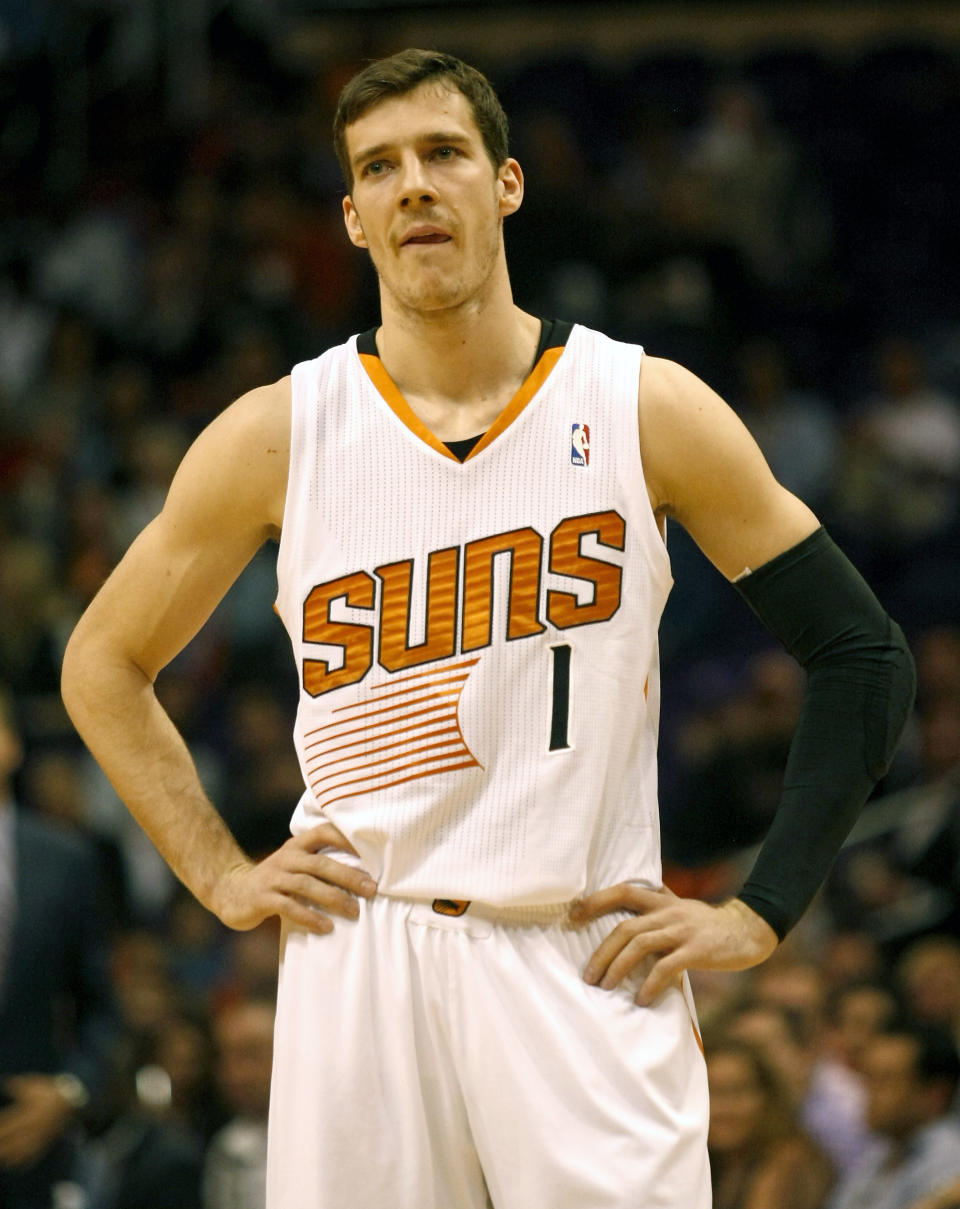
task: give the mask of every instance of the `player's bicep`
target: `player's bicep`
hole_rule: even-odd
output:
[[[281,436],[259,422],[256,412],[243,407],[220,416],[192,445],[174,478],[161,513],[141,532],[107,580],[79,623],[71,645],[96,650],[99,658],[130,662],[151,679],[192,639],[265,539],[279,527],[286,479],[287,450]]]
[[[215,545],[197,539],[181,529],[175,533],[162,515],[149,524],[131,546],[88,609],[77,629],[77,641],[93,642],[136,665],[150,679],[191,641],[254,553],[260,542],[239,543],[226,538]]]
[[[655,507],[683,525],[714,565],[730,579],[757,567],[799,542],[816,528],[819,522],[809,508],[777,482],[751,435],[730,407],[697,377],[676,364],[654,358],[645,358],[641,377],[640,400],[641,439],[645,470]]]

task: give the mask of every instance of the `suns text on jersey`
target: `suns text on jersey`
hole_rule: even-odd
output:
[[[343,657],[335,668],[332,660],[303,659],[303,689],[313,697],[361,681],[376,662],[390,673],[488,647],[501,636],[494,633],[496,559],[507,559],[503,639],[511,642],[544,633],[548,623],[559,630],[606,621],[616,613],[621,603],[622,568],[617,562],[596,556],[601,550],[624,551],[627,525],[618,512],[611,510],[564,518],[546,538],[529,525],[427,553],[424,639],[410,643],[415,559],[409,558],[346,574],[313,587],[303,603],[303,642],[340,648]],[[591,599],[544,583],[544,550],[547,572],[592,584]],[[371,622],[335,620],[333,606],[372,611]],[[595,553],[583,553],[584,538],[594,537]]]

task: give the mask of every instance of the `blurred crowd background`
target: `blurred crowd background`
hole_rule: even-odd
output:
[[[528,195],[505,231],[517,302],[534,313],[584,322],[688,365],[722,393],[750,428],[780,479],[818,512],[906,631],[918,658],[919,696],[907,739],[813,909],[773,960],[756,973],[696,978],[714,1093],[713,1151],[718,1209],[819,1209],[846,1188],[843,1209],[911,1209],[960,1204],[960,1199],[848,1189],[881,1140],[942,1123],[960,1156],[960,1122],[947,1094],[908,1128],[882,1100],[893,1079],[955,1090],[956,1072],[938,1039],[960,1037],[960,235],[955,209],[960,173],[960,12],[955,5],[830,5],[827,37],[812,19],[798,36],[787,8],[703,4],[670,42],[658,33],[657,6],[591,6],[588,40],[575,7],[326,5],[266,3],[13,2],[0,3],[0,663],[3,725],[23,746],[0,743],[0,771],[18,808],[95,853],[105,976],[113,1001],[82,1119],[81,1166],[57,1185],[58,1209],[241,1209],[258,1204],[276,963],[276,930],[229,935],[176,885],[70,729],[57,693],[60,657],[74,622],[135,534],[160,508],[174,468],[195,434],[232,399],[378,321],[375,276],[344,235],[330,129],[338,89],[365,60],[417,42],[462,54],[490,75],[507,109]],[[679,529],[668,534],[676,585],[663,625],[662,815],[668,884],[715,899],[735,891],[775,807],[803,678]],[[200,636],[161,676],[157,692],[190,743],[207,788],[249,852],[281,844],[302,783],[290,739],[297,687],[286,638],[273,610],[275,550],[261,551]],[[897,1036],[912,1054],[940,1053],[918,1072],[891,1059]]]

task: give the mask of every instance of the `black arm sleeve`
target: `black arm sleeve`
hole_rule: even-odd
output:
[[[817,891],[871,791],[888,768],[912,706],[915,690],[915,667],[901,629],[890,619],[856,569],[822,528],[734,584],[757,616],[809,673],[804,700],[788,757],[781,800],[767,835],[739,897],[769,923],[782,939],[799,919]]]

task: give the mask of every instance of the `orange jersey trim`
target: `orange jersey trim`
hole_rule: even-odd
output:
[[[461,461],[452,452],[416,415],[384,367],[379,357],[366,353],[358,353],[359,360],[375,388],[401,422],[432,449],[455,462]],[[465,458],[464,462],[468,461],[488,446],[516,420],[544,384],[564,352],[565,345],[546,349],[527,378],[507,405]]]
[[[394,787],[411,781],[428,777],[444,772],[452,772],[477,767],[482,767],[476,760],[472,759],[461,763],[445,766],[438,769],[433,768],[393,780],[382,782],[373,786],[377,790]],[[334,797],[324,799],[322,809],[345,798],[359,796],[362,791],[354,791]]]
[[[349,767],[341,768],[318,777],[313,774],[357,757],[346,757],[317,765],[311,772],[314,788],[324,782],[350,773],[368,771],[385,764],[393,764],[397,756],[387,756],[380,759],[364,759],[360,762]],[[430,751],[438,751],[443,748],[454,748],[455,750],[448,752],[449,756],[460,756],[463,752],[462,739],[458,738],[449,738],[417,747],[409,748],[409,754],[416,755]],[[364,756],[386,751],[390,747],[405,746],[401,743],[382,748],[374,749]],[[399,766],[396,771],[422,764],[429,761],[417,761]],[[451,728],[456,734],[458,728]]]
[[[444,703],[404,714],[397,715],[394,721],[401,722],[431,714],[435,715],[442,710],[448,710],[452,704],[455,712],[456,702],[445,702]],[[367,724],[353,729],[340,732],[329,738],[338,739],[348,735],[364,733],[369,730]],[[435,720],[447,720],[456,714],[443,714]],[[326,725],[318,730],[330,729]],[[316,742],[330,741],[321,739]],[[425,722],[419,725],[428,725]],[[331,725],[336,726],[336,723]]]
[[[512,399],[463,461],[468,461],[491,444],[493,440],[514,422],[544,384],[564,352],[564,346],[550,348],[545,351],[529,376]]]
[[[416,722],[404,727],[395,727],[389,731],[384,731],[384,736],[389,737],[436,725],[437,723],[456,719],[456,710],[436,718]],[[349,746],[356,746],[365,742],[369,732],[367,727],[360,727],[353,730],[344,732],[340,735],[319,739],[313,743],[306,746],[305,751],[309,752],[314,748],[330,742],[334,739],[353,734],[359,734],[365,737],[327,750],[341,750]],[[402,715],[401,720],[418,715]],[[419,711],[419,713],[428,713],[434,711]],[[318,757],[311,755],[310,760]]]
[[[349,744],[340,745],[318,755],[312,759],[321,761],[315,767],[326,767],[358,758],[358,753],[354,752],[350,754],[330,759],[328,757],[349,747],[359,747],[364,741],[360,740]],[[459,734],[459,727],[455,724],[433,730],[426,730],[419,738],[431,738],[442,735]],[[408,744],[411,740],[404,738],[366,751],[364,755],[376,755]],[[399,732],[387,732],[384,737],[388,738]],[[417,728],[403,728],[404,731]]]
[[[365,370],[374,386],[403,424],[430,447],[452,461],[460,462],[455,456],[414,413],[385,369],[379,357],[368,354],[357,354]]]

